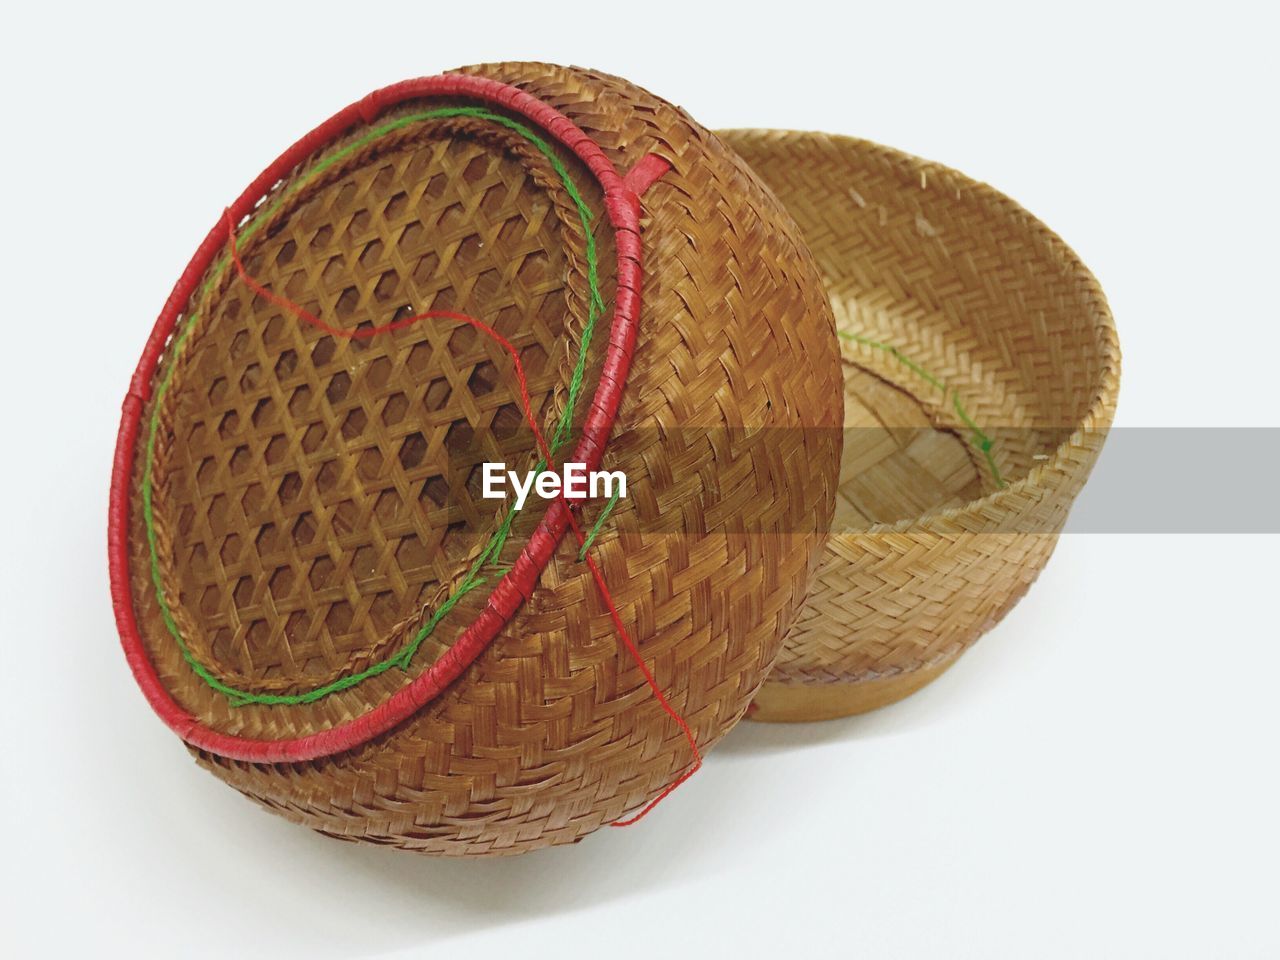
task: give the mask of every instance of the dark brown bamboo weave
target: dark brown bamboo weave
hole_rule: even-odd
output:
[[[393,654],[460,581],[505,508],[479,496],[481,460],[527,469],[536,460],[507,359],[498,346],[459,322],[429,321],[361,342],[333,338],[262,301],[230,272],[193,310],[202,318],[172,374],[155,461],[155,522],[164,589],[193,654],[224,682],[255,692],[290,694],[315,688]],[[626,471],[629,487],[593,547],[619,609],[662,688],[708,748],[740,718],[763,680],[810,579],[833,503],[839,431],[784,429],[726,435],[727,427],[838,427],[838,353],[818,273],[791,220],[736,156],[676,108],[616,77],[536,63],[466,68],[549,101],[595,139],[621,172],[652,152],[673,166],[644,196],[645,287],[636,354],[604,467]],[[573,841],[648,801],[690,764],[689,747],[621,646],[571,535],[565,538],[532,597],[459,680],[400,727],[346,753],[300,764],[255,764],[197,752],[199,763],[272,811],[332,836],[442,854],[504,854]],[[522,138],[478,119],[449,119],[408,128],[347,158],[291,199],[242,249],[250,275],[339,327],[379,326],[424,309],[456,309],[489,322],[519,349],[542,422],[551,424],[562,407],[586,312],[584,232],[552,165]],[[179,705],[219,732],[263,739],[310,734],[366,713],[437,658],[483,606],[484,586],[464,596],[405,670],[394,669],[310,704],[236,706],[195,677],[159,618],[135,493],[130,568],[135,608],[146,648]],[[613,244],[597,186],[571,152],[557,150],[593,210],[604,298],[612,304]],[[597,376],[611,309],[606,309],[592,344],[579,420]],[[519,517],[503,557],[513,557],[543,511],[535,501]],[[601,505],[583,508],[588,527]]]
[[[813,720],[861,712],[904,697],[937,676],[1017,602],[1047,561],[1072,502],[1089,474],[1113,417],[1121,359],[1111,314],[1097,282],[1061,240],[1025,210],[994,190],[946,168],[865,141],[821,134],[743,130],[720,133],[793,213],[824,275],[839,329],[879,345],[843,340],[845,441],[833,533],[810,594],[750,715],[760,720]],[[989,437],[1004,487],[999,486],[951,400],[954,396]],[[947,387],[946,396],[884,346],[892,348]]]

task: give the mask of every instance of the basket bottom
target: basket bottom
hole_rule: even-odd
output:
[[[844,383],[844,446],[836,507],[832,523],[833,532],[860,531],[876,524],[888,524],[921,516],[926,512],[961,506],[988,493],[993,487],[977,450],[953,429],[937,423],[913,388],[891,382],[864,368],[846,363]]]
[[[940,676],[960,658],[958,653],[936,665],[882,678],[841,683],[819,684],[799,684],[767,683],[757,695],[747,716],[751,720],[763,722],[813,722],[863,714],[899,701],[918,691]]]

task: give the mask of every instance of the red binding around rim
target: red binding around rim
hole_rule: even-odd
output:
[[[142,642],[133,608],[128,559],[129,492],[142,413],[159,359],[183,309],[224,243],[226,219],[220,217],[192,258],[166,302],[147,343],[126,396],[115,455],[110,497],[108,540],[113,608],[126,657],[136,680],[157,715],[188,744],[227,758],[259,762],[292,762],[324,757],[355,747],[397,725],[435,697],[477,658],[535,589],[539,577],[566,532],[570,517],[564,500],[553,501],[524,550],[489,594],[484,609],[445,653],[414,680],[367,713],[335,727],[294,739],[258,740],[216,732],[183,709],[165,689]],[[641,249],[638,197],[591,138],[555,108],[514,87],[496,81],[464,75],[444,75],[405,81],[377,90],[334,115],[295,143],[250,184],[229,209],[236,222],[253,211],[257,201],[296,165],[358,123],[369,124],[387,108],[407,100],[425,97],[464,97],[484,101],[520,114],[551,134],[587,166],[603,190],[607,216],[615,232],[617,253],[615,306],[602,371],[572,459],[598,468],[616,415],[633,352],[641,300]]]

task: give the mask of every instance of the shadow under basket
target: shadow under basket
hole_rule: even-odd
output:
[[[857,714],[899,700],[936,678],[1021,598],[1049,558],[1062,525],[1104,442],[1118,394],[1120,354],[1111,314],[1096,280],[1057,236],[1009,198],[953,170],[863,140],[813,133],[737,129],[719,133],[772,189],[795,218],[823,274],[843,347],[845,437],[837,502],[829,542],[807,599],[749,716],[764,721],[807,721]]]

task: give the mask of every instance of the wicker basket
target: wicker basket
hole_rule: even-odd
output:
[[[613,77],[549,65],[500,63],[390,87],[347,108],[297,143],[256,180],[210,233],[170,298],[147,347],[125,404],[112,495],[111,550],[115,610],[129,662],[150,703],[211,772],[284,817],[337,837],[444,854],[501,854],[574,841],[650,801],[692,764],[690,745],[628,653],[568,528],[595,529],[591,553],[659,689],[708,748],[742,716],[772,663],[816,565],[833,504],[840,437],[838,342],[816,268],[786,213],[730,150],[668,103]],[[523,362],[530,406],[558,458],[626,472],[628,497],[571,509],[560,499],[520,509],[480,496],[481,460],[531,469],[538,457],[504,340]],[[492,325],[493,339],[460,315]]]
[[[796,219],[822,270],[843,340],[845,439],[833,534],[808,599],[750,716],[763,720],[813,720],[859,713],[904,697],[936,677],[1016,603],[1048,560],[1073,499],[1087,478],[1111,421],[1118,393],[1119,351],[1112,318],[1097,282],[1059,238],[1009,198],[952,170],[865,141],[819,134],[745,130],[720,133],[776,193]]]

